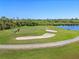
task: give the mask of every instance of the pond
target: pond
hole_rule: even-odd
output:
[[[62,28],[68,30],[79,30],[79,26],[57,26],[58,28]]]

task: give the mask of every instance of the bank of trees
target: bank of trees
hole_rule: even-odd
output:
[[[53,26],[57,26],[64,25],[62,26],[69,25],[67,26],[72,25],[79,25],[79,19],[75,18],[77,19],[23,19],[15,18],[17,19],[13,18],[8,18],[3,16],[3,17],[0,18],[0,30],[9,29],[22,26],[45,26],[49,25]]]

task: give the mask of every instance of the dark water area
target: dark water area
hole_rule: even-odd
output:
[[[79,30],[79,26],[57,26],[58,28],[62,28],[66,30]]]

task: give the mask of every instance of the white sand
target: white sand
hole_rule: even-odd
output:
[[[21,37],[17,37],[16,40],[28,40],[37,39],[48,38],[53,37],[57,34],[48,33],[45,33],[45,34],[38,36],[29,36]],[[52,30],[45,30],[48,32],[56,32],[58,31]]]
[[[58,31],[52,30],[45,30],[48,32],[56,32]]]
[[[40,36],[29,36],[21,37],[17,37],[16,40],[28,40],[37,39],[48,38],[53,37],[57,34],[46,33]]]

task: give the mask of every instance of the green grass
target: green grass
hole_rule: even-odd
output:
[[[20,29],[20,32],[16,33],[14,33],[14,29],[8,30],[0,31],[0,44],[20,44],[27,43],[25,44],[35,43],[39,43],[52,42],[58,41],[65,40],[72,38],[73,38],[79,35],[79,31],[66,30],[57,28],[52,26],[23,26],[25,27],[20,27],[21,31]],[[38,39],[32,40],[27,40],[19,41],[15,39],[16,37],[25,36],[32,36],[41,35],[47,32],[45,31],[47,27],[53,30],[57,30],[59,32],[55,33],[57,35],[54,37],[45,39],[41,39],[37,40]]]
[[[62,47],[50,48],[37,49],[29,50],[0,50],[0,59],[79,59],[79,42],[75,42],[77,43],[73,43]]]
[[[48,48],[33,49],[31,50],[0,50],[0,59],[79,59],[79,42],[74,42],[76,43],[73,43],[66,45],[62,47]],[[22,44],[27,43],[25,44],[30,43],[40,43],[51,42],[65,40],[76,37],[77,36],[79,36],[79,31],[66,30],[58,28],[52,26],[48,26],[48,27],[48,28],[59,31],[57,32],[55,37],[46,39],[33,40],[23,41],[16,41],[15,38],[19,36],[23,36],[36,35],[41,35],[45,33],[45,29],[47,26],[36,26],[32,27],[33,26],[29,27],[25,26],[20,28],[21,30],[21,31],[15,34],[13,31],[15,29],[8,30],[0,31],[0,44]]]

